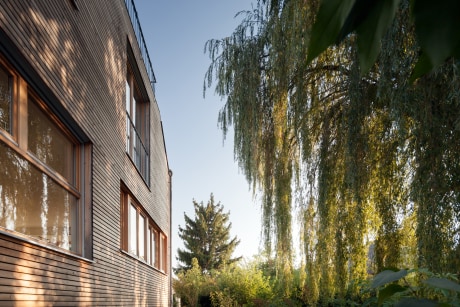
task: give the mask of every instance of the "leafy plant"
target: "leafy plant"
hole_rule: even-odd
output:
[[[207,295],[212,291],[213,287],[213,282],[208,275],[204,275],[201,268],[198,263],[198,259],[194,258],[192,260],[192,267],[188,270],[179,272],[173,282],[173,286],[176,293],[181,299],[186,306],[197,306],[198,302],[200,296]]]
[[[400,0],[379,0],[375,1],[359,0],[323,0],[319,9],[316,22],[313,27],[312,36],[309,48],[308,61],[312,61],[328,47],[343,40],[352,32],[357,33],[359,60],[363,73],[369,72],[372,66],[376,61],[381,48],[380,41],[392,22],[399,4]],[[460,58],[460,48],[458,44],[460,37],[460,21],[457,15],[460,6],[460,2],[456,0],[433,1],[419,0],[411,0],[411,16],[414,21],[416,32],[422,52],[413,73],[413,79],[417,78],[439,66],[450,57]]]
[[[173,282],[174,289],[185,305],[190,306],[200,306],[200,298],[209,299],[213,306],[264,306],[274,299],[274,295],[270,278],[264,275],[264,272],[258,268],[257,263],[251,263],[244,265],[231,264],[218,270],[214,270],[209,273],[203,272],[196,258],[192,259],[192,269],[181,271],[177,274],[177,279]]]
[[[437,306],[460,306],[460,288],[457,277],[453,274],[445,274],[443,275],[435,274],[425,269],[419,269],[409,270],[404,269],[400,270],[386,270],[379,273],[375,276],[371,283],[370,290],[377,290],[377,299],[371,297],[364,305],[369,306],[376,303],[380,306],[420,306],[424,307]],[[409,278],[410,274],[415,275],[416,278]]]
[[[232,298],[241,305],[253,305],[253,302],[257,300],[267,300],[273,297],[272,289],[269,278],[263,275],[263,272],[257,268],[254,264],[249,264],[245,266],[230,266],[221,271],[216,277],[216,283],[219,289]]]

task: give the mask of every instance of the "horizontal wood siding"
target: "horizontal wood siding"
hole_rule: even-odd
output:
[[[74,8],[70,0],[31,0],[27,1],[0,1],[0,27],[13,42],[63,107],[89,138],[93,146],[92,173],[92,191],[93,259],[85,260],[0,232],[0,306],[170,306],[170,274],[165,274],[121,251],[120,244],[120,188],[121,182],[128,188],[165,234],[170,238],[170,218],[169,169],[158,107],[144,66],[123,0],[77,0],[78,10]],[[125,150],[125,82],[128,44],[132,46],[150,101],[150,186],[146,185]],[[168,262],[171,255],[169,245]]]

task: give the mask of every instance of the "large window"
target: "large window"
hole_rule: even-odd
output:
[[[126,80],[126,134],[126,150],[137,169],[148,185],[149,183],[149,103],[143,97],[139,83],[138,83],[132,68],[128,65]]]
[[[89,159],[89,147],[80,143],[52,113],[44,102],[36,96],[25,81],[0,58],[0,227],[0,231],[68,251],[80,255],[85,255],[84,248],[85,227],[84,223],[85,207],[85,191],[89,190],[87,177],[89,172],[84,168],[90,163],[84,163],[84,159]]]
[[[168,267],[167,254],[168,241],[166,235],[158,228],[154,222],[146,213],[140,204],[134,199],[126,188],[122,185],[121,192],[121,201],[122,219],[121,223],[122,231],[122,249],[134,257],[156,268],[161,271],[166,272]]]

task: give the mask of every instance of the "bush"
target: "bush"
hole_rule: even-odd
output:
[[[192,268],[186,271],[180,272],[177,274],[177,278],[173,282],[173,286],[176,293],[180,298],[183,306],[198,306],[200,296],[208,296],[211,291],[213,284],[212,280],[207,276],[202,274],[201,269],[196,258],[193,258],[192,263]]]
[[[223,291],[239,304],[244,305],[253,306],[255,300],[268,300],[272,298],[273,294],[269,278],[263,275],[263,272],[254,266],[251,265],[244,268],[237,266],[232,266],[228,267],[221,272],[219,274],[216,278],[216,283],[218,288]]]
[[[194,258],[192,268],[186,271],[178,273],[177,277],[174,281],[173,286],[176,293],[181,299],[184,306],[218,306],[265,306],[267,302],[273,299],[273,293],[269,277],[263,275],[263,271],[258,269],[255,265],[246,265],[245,267],[233,265],[229,266],[218,271],[214,271],[209,274],[203,274],[196,260]]]
[[[376,291],[378,295],[367,300],[365,306],[373,306],[377,304],[381,306],[460,306],[460,288],[457,277],[453,274],[435,274],[425,269],[406,270],[385,270],[376,275],[372,281],[369,291]]]

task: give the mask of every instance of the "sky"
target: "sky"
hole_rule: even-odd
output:
[[[260,244],[261,222],[260,203],[254,197],[249,185],[234,159],[233,152],[233,130],[230,130],[225,141],[217,122],[218,113],[226,101],[214,94],[214,86],[208,89],[203,99],[203,91],[204,75],[210,63],[208,55],[204,53],[204,45],[208,39],[229,37],[241,20],[241,16],[235,17],[238,12],[251,9],[251,0],[134,0],[157,81],[154,89],[162,120],[169,165],[173,172],[172,235],[173,268],[177,266],[176,253],[178,248],[184,249],[178,234],[178,225],[185,226],[184,213],[194,219],[193,200],[206,204],[212,192],[216,202],[220,201],[224,208],[224,212],[230,212],[229,219],[231,223],[231,237],[237,236],[241,241],[233,256],[242,256],[249,259],[258,253]]]

